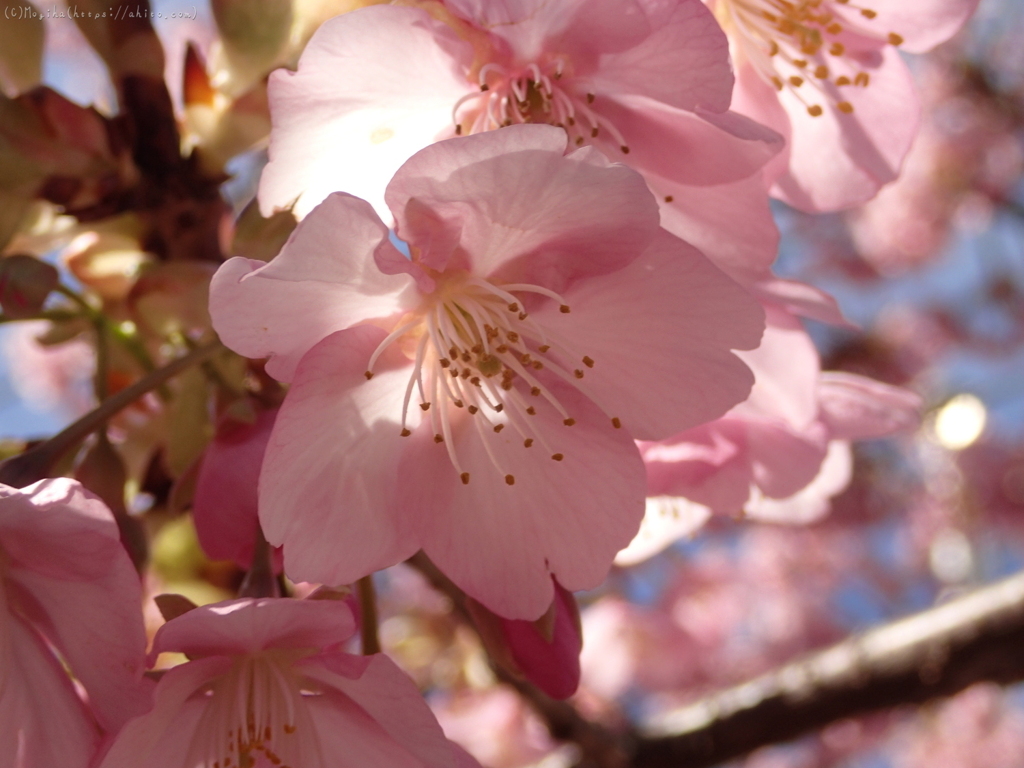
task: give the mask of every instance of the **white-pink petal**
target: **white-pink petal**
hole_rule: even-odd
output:
[[[210,306],[214,327],[227,346],[251,359],[269,357],[267,372],[284,382],[290,380],[301,357],[326,335],[372,318],[386,317],[400,310],[407,300],[406,292],[412,290],[413,282],[408,274],[383,274],[373,258],[377,249],[394,249],[388,241],[388,231],[366,202],[342,193],[330,196],[297,227],[277,257],[269,263],[235,257],[222,265],[212,280]]]
[[[301,218],[333,191],[347,191],[369,201],[387,222],[389,214],[383,202],[384,186],[401,164],[416,151],[439,138],[453,135],[452,107],[460,97],[478,87],[468,82],[464,73],[472,58],[472,49],[448,27],[417,7],[372,6],[343,14],[323,23],[306,46],[296,72],[279,69],[270,76],[268,91],[273,122],[269,152],[270,161],[260,179],[259,200],[264,214],[293,205]]]
[[[363,326],[329,335],[303,358],[268,445],[260,485],[260,519],[269,542],[284,547],[285,571],[294,579],[333,584],[345,584],[411,556],[419,547],[408,528],[394,518],[395,498],[405,481],[398,468],[408,438],[401,437],[402,403],[411,371],[410,362],[392,346],[379,360],[371,381],[364,378],[369,359],[386,334],[376,327]],[[414,400],[409,411],[408,429],[416,429],[421,412]]]
[[[553,598],[552,574],[569,591],[593,588],[603,580],[616,552],[627,544],[636,531],[643,513],[645,482],[643,466],[634,443],[624,429],[615,429],[607,416],[574,389],[551,380],[548,387],[576,421],[571,427],[542,397],[528,397],[537,414],[515,417],[534,438],[530,448],[512,423],[496,434],[481,418],[483,411],[475,416],[463,415],[453,431],[454,450],[471,480],[463,485],[444,447],[419,434],[418,451],[407,450],[402,465],[403,486],[397,503],[418,531],[424,552],[463,590],[497,614],[509,618],[536,619],[546,611]]]
[[[577,282],[564,296],[572,311],[566,316],[550,303],[533,314],[536,319],[575,350],[595,361],[590,369],[577,360],[566,360],[564,366],[584,373],[576,385],[612,417],[617,417],[634,439],[660,439],[721,416],[748,396],[754,377],[731,349],[751,349],[760,343],[764,314],[757,302],[693,248],[663,230],[649,249],[629,266],[613,274]]]
[[[633,259],[650,242],[658,228],[658,213],[642,177],[626,167],[611,165],[594,150],[580,150],[565,158],[567,136],[562,129],[544,125],[523,125],[438,143],[423,150],[403,165],[387,188],[387,202],[396,215],[399,236],[406,236],[408,206],[413,199],[458,233],[459,250],[450,266],[467,268],[480,277],[497,275],[509,281],[539,283],[558,290],[559,284],[581,275],[606,273],[620,268]],[[442,268],[450,263],[431,254],[428,258],[433,268]]]
[[[58,649],[90,695],[91,705],[102,727],[112,731],[148,706],[150,685],[142,679],[146,642],[141,609],[141,586],[137,574],[120,541],[119,531],[107,507],[75,481],[60,478],[40,481],[20,491],[0,486],[0,546],[6,558],[0,578],[18,612]]]

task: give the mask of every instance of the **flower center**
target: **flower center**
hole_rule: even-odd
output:
[[[464,484],[469,484],[471,474],[463,469],[452,440],[452,421],[470,417],[493,466],[511,486],[516,478],[504,470],[491,445],[490,435],[508,428],[518,431],[525,449],[539,444],[555,462],[565,458],[530,421],[537,415],[536,401],[544,400],[559,413],[565,426],[571,427],[577,422],[545,383],[548,374],[575,385],[595,363],[591,357],[578,354],[571,345],[532,319],[518,294],[536,294],[558,302],[561,313],[571,312],[561,295],[542,287],[526,283],[498,285],[460,272],[444,281],[426,306],[404,319],[380,344],[369,360],[365,377],[372,378],[374,365],[385,349],[397,342],[415,360],[403,401],[401,435],[410,436],[407,420],[414,390],[418,396],[420,409],[429,417],[436,443],[445,445],[450,459]]]
[[[718,0],[715,11],[720,23],[761,77],[780,91],[787,90],[803,103],[811,117],[822,116],[824,102],[847,114],[854,112],[853,105],[838,94],[838,87],[869,87],[870,75],[856,64],[855,60],[846,55],[846,48],[839,38],[845,29],[841,20],[831,9],[828,0]],[[857,70],[853,75],[834,76],[830,68],[829,57],[842,60]],[[866,19],[874,19],[878,14],[869,7],[854,4],[848,0],[834,0],[839,4],[855,9]],[[897,47],[904,40],[896,33],[889,33],[886,40]]]
[[[307,726],[310,722],[296,677],[290,668],[297,652],[269,651],[236,659],[230,670],[217,680],[208,694],[209,702],[192,745],[189,764],[223,768],[253,768],[261,753],[277,768],[306,768],[301,761],[302,756],[316,751],[316,746],[307,743],[317,739],[311,728],[303,727],[301,734],[297,733],[299,719]],[[304,748],[299,742],[300,737],[307,742]]]
[[[564,128],[574,145],[579,146],[606,137],[618,147],[622,153],[628,154],[629,149],[622,135],[609,120],[590,108],[596,97],[591,91],[579,96],[574,89],[562,80],[567,61],[562,57],[555,57],[542,66],[534,62],[513,72],[496,63],[488,63],[479,69],[478,80],[480,90],[461,97],[452,110],[457,135],[472,134],[521,123],[545,123]]]

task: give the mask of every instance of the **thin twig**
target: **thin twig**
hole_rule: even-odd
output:
[[[370,655],[382,652],[378,635],[378,619],[375,590],[371,575],[359,578],[358,585],[359,601],[361,617],[360,618],[362,649],[363,655]]]
[[[94,409],[56,435],[23,453],[0,463],[0,483],[17,488],[24,487],[48,476],[52,469],[65,453],[81,443],[87,436],[101,427],[112,417],[149,392],[157,388],[185,370],[208,359],[225,347],[217,341],[192,351],[156,370],[102,402]]]

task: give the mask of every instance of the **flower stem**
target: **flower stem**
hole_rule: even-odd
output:
[[[239,590],[238,597],[281,597],[281,591],[275,575],[272,560],[272,549],[266,539],[258,522],[256,528],[256,535],[251,566],[245,577]]]
[[[363,655],[370,655],[382,652],[378,636],[378,621],[375,590],[371,574],[361,578],[358,582],[359,601],[361,616],[361,631],[362,651]]]

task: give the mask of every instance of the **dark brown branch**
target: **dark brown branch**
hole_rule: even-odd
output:
[[[904,704],[914,704],[953,694],[981,680],[1007,684],[1024,679],[1024,572],[910,617],[881,627],[804,658],[747,683],[714,694],[664,716],[647,737],[637,741],[632,763],[639,768],[698,768],[714,765],[767,745],[785,741],[823,727],[835,721]]]
[[[569,702],[554,701],[532,686],[494,666],[498,679],[515,689],[540,715],[554,738],[580,746],[576,768],[707,768],[769,745],[787,741],[840,720],[907,704],[916,704],[957,693],[975,683],[984,681],[1007,684],[1024,680],[1024,577],[1022,573],[956,598],[931,609],[850,638],[826,650],[816,652],[748,682],[707,696],[692,704],[666,714],[640,731],[623,733],[585,719]],[[463,606],[464,594],[420,552],[407,562],[453,600],[457,616],[472,623]]]

